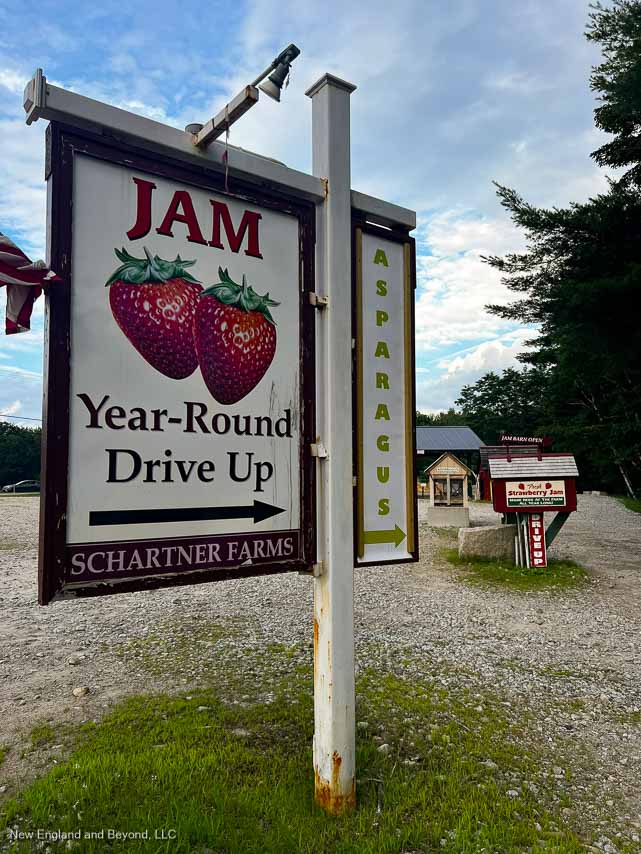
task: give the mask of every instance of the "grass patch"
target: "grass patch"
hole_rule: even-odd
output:
[[[230,854],[357,852],[364,854],[398,854],[411,851],[469,854],[482,851],[519,852],[530,849],[570,854],[585,851],[583,843],[545,805],[547,785],[523,737],[528,725],[527,716],[518,716],[518,726],[507,721],[499,703],[490,695],[451,694],[444,688],[370,671],[358,679],[357,782],[358,810],[340,818],[327,817],[314,805],[311,745],[313,726],[310,671],[274,685],[274,701],[235,705],[225,703],[210,689],[189,697],[148,696],[133,698],[117,706],[102,723],[82,726],[76,749],[67,761],[2,806],[0,832],[16,827],[25,832],[39,827],[91,833],[108,827],[149,836],[120,842],[82,837],[81,852],[212,852]],[[154,839],[155,830],[172,831],[173,839]],[[27,841],[14,843],[8,850],[33,850]],[[379,751],[380,742],[388,744],[388,752]]]
[[[625,712],[620,712],[615,715],[615,720],[620,723],[627,724],[633,724],[631,725],[641,724],[641,711],[623,711]]]
[[[241,635],[247,628],[246,621],[236,618],[213,620],[194,615],[181,621],[166,622],[159,625],[152,632],[140,637],[133,638],[126,643],[117,645],[114,649],[116,655],[136,663],[153,676],[160,677],[179,676],[186,668],[192,671],[196,668],[201,676],[211,675],[219,666],[214,648],[221,642]]]
[[[572,670],[555,668],[547,666],[541,669],[541,673],[547,676],[550,676],[554,678],[569,678],[586,679],[585,675],[579,672]]]
[[[44,747],[54,742],[56,738],[56,733],[53,727],[49,724],[45,723],[37,726],[32,729],[30,735],[31,746],[34,748]]]
[[[456,549],[443,549],[442,554],[446,560],[464,571],[466,580],[487,585],[497,585],[523,591],[533,591],[552,588],[568,588],[580,586],[588,580],[587,571],[580,565],[572,561],[551,560],[546,568],[529,568],[517,567],[505,560],[474,558],[476,559],[460,558]]]
[[[6,746],[1,746],[0,744],[0,767],[3,764],[10,749]]]
[[[641,513],[641,500],[637,499],[633,499],[629,497],[624,496],[620,496],[619,499],[625,506],[627,508],[632,511],[637,513]]]

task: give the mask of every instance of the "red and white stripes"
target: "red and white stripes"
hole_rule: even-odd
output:
[[[0,286],[7,286],[7,298],[5,332],[10,334],[28,331],[34,302],[40,296],[43,286],[59,278],[41,261],[31,262],[27,255],[14,244],[12,240],[0,232]]]

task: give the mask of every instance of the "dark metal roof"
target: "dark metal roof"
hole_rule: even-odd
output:
[[[449,426],[443,427],[417,426],[416,431],[416,442],[417,450],[433,452],[456,451],[469,451],[478,450],[484,444],[471,428],[463,426]]]

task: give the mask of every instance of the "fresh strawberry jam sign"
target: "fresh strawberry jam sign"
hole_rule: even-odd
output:
[[[239,185],[235,196],[187,171],[146,160],[53,127],[52,136],[52,253],[69,261],[61,288],[51,291],[47,410],[48,443],[56,436],[56,449],[47,453],[43,536],[48,544],[41,559],[41,602],[54,598],[309,567],[313,560],[313,468],[300,463],[312,435],[313,330],[308,299],[313,213],[303,202],[276,200]]]

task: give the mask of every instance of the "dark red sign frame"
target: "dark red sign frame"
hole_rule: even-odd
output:
[[[314,291],[315,208],[311,202],[273,186],[255,185],[231,178],[226,191],[224,177],[207,169],[178,163],[168,156],[94,133],[51,123],[46,136],[46,177],[50,186],[49,236],[51,265],[62,280],[48,289],[45,323],[45,367],[43,413],[43,435],[38,585],[40,605],[71,596],[94,596],[290,571],[310,570],[316,558],[315,467],[308,451],[315,435],[315,316],[307,293]],[[300,275],[300,436],[300,528],[294,531],[300,555],[295,559],[258,559],[250,566],[241,566],[241,561],[225,560],[207,568],[206,537],[142,540],[146,545],[169,549],[181,539],[195,557],[192,565],[170,568],[120,580],[87,583],[70,581],[70,548],[66,542],[67,491],[70,414],[70,333],[73,178],[74,157],[79,154],[131,168],[293,215],[299,223]],[[135,543],[86,544],[87,553],[105,550],[105,545],[127,549],[135,548]],[[264,540],[292,532],[262,532]],[[234,535],[235,539],[256,537],[256,532]]]
[[[491,479],[492,488],[493,508],[497,513],[528,513],[533,512],[537,513],[550,512],[576,512],[577,506],[576,482],[574,477],[567,477],[551,475],[546,479],[563,481],[565,488],[565,505],[555,505],[551,504],[542,506],[524,505],[517,507],[507,505],[506,482],[520,479],[514,476],[504,479]],[[543,480],[547,478],[538,476],[530,479]]]

